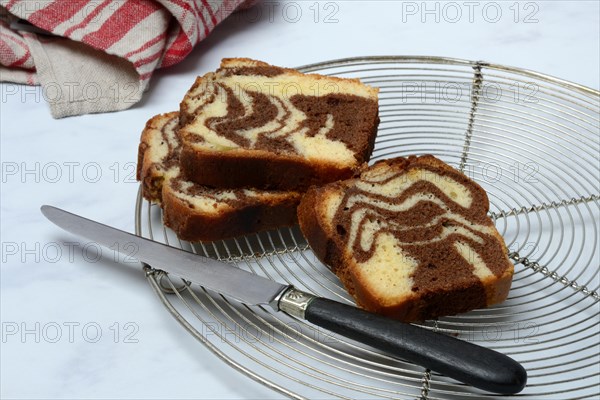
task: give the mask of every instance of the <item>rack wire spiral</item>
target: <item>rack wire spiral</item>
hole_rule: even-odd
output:
[[[600,216],[600,93],[595,90],[532,71],[486,63],[438,57],[404,57],[398,56],[343,59],[300,67],[300,71],[359,78],[366,83],[380,88],[380,126],[372,161],[389,157],[431,153],[459,169],[486,188],[490,199],[490,215],[506,242],[511,260],[515,263],[515,275],[508,300],[496,306],[420,324],[502,352],[522,363],[529,373],[528,386],[517,396],[538,399],[600,398],[600,264],[598,223]],[[492,395],[376,350],[264,308],[246,306],[146,267],[147,280],[173,316],[195,337],[222,360],[244,374],[290,398],[494,399],[517,397]],[[161,210],[138,196],[136,207],[136,234],[232,263],[239,267],[310,292],[344,302],[353,303],[336,277],[315,258],[297,226],[219,242],[191,244],[181,241],[162,225]]]

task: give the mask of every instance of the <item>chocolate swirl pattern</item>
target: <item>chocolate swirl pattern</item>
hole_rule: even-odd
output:
[[[317,175],[328,167],[338,172],[317,177],[317,181],[326,182],[338,179],[341,172],[348,177],[352,170],[368,159],[372,150],[378,119],[377,90],[362,84],[357,80],[333,78],[314,75],[304,75],[294,70],[277,67],[256,61],[244,59],[223,60],[220,70],[200,77],[181,102],[181,133],[184,143],[184,158],[189,161],[190,167],[186,168],[187,162],[183,163],[186,174],[194,181],[205,184],[215,184],[205,178],[201,170],[207,167],[206,163],[200,167],[197,162],[201,154],[213,157],[224,155],[218,162],[228,165],[229,157],[237,157],[230,163],[238,165],[249,159],[263,161],[264,165],[272,166],[274,159],[288,167],[295,163]],[[238,187],[256,183],[247,181],[232,185]],[[277,182],[265,182],[266,186],[278,187]],[[296,168],[301,175],[303,168]]]
[[[302,202],[299,211],[301,227],[307,232],[309,242],[323,261],[330,264],[360,304],[367,308],[406,320],[424,319],[466,311],[502,301],[507,295],[513,271],[503,241],[487,216],[488,202],[485,192],[468,178],[431,156],[422,156],[379,163],[362,173],[359,179],[344,182],[310,195],[307,203]],[[334,250],[321,250],[324,245],[314,238],[315,225],[328,237],[328,246],[334,246]],[[306,215],[308,206],[326,210],[321,217]]]
[[[161,203],[162,199],[162,192],[163,184],[178,176],[180,173],[178,161],[181,144],[179,138],[176,133],[179,123],[179,116],[177,112],[172,112],[156,116],[148,121],[142,134],[138,151],[137,180],[142,182],[142,190],[145,198],[156,203]]]
[[[224,72],[212,74],[197,88],[201,93],[195,96],[187,112],[191,121],[185,129],[186,134],[211,149],[220,150],[239,148],[281,151],[310,158],[325,158],[350,165],[354,163],[353,141],[344,133],[349,123],[356,119],[355,108],[368,109],[372,102],[370,91],[350,89],[345,81],[335,82],[302,82],[301,77],[282,68],[270,67],[256,67],[251,70],[255,75],[239,75],[226,68]],[[276,76],[273,69],[279,72]],[[319,109],[315,113],[313,107]]]
[[[165,224],[173,229],[181,239],[192,241],[217,240],[284,225],[290,225],[296,222],[295,210],[300,199],[300,193],[288,191],[266,191],[251,189],[219,189],[208,187],[191,182],[184,178],[180,170],[179,159],[182,146],[179,134],[179,113],[174,112],[153,117],[147,124],[142,134],[138,157],[138,178],[142,183],[142,194],[150,201],[161,204]]]

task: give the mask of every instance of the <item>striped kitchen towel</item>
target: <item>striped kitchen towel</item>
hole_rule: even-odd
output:
[[[155,69],[176,64],[185,58],[197,43],[206,38],[215,26],[237,9],[250,6],[254,1],[234,0],[0,0],[0,81],[42,86],[42,97],[49,103],[52,114],[55,118],[92,113],[115,111],[128,108],[140,100]],[[5,88],[7,93],[14,89]]]

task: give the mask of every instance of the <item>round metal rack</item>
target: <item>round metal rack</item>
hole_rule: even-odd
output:
[[[515,275],[508,300],[496,306],[420,324],[426,328],[443,332],[505,353],[523,364],[529,373],[528,386],[517,396],[535,399],[575,399],[600,397],[600,279],[600,95],[598,91],[536,72],[487,63],[437,57],[405,57],[399,56],[343,59],[300,67],[301,71],[361,79],[365,83],[380,88],[380,126],[372,160],[415,154],[433,154],[462,171],[485,188],[491,201],[490,216],[505,239],[511,260],[515,263]],[[282,394],[294,398],[484,399],[515,398],[490,394],[279,313],[260,307],[249,307],[147,268],[147,280],[173,316],[217,357],[244,374]],[[138,197],[136,208],[136,234],[232,263],[236,266],[319,295],[344,302],[353,303],[335,276],[315,258],[297,226],[219,242],[191,244],[180,240],[162,225],[161,208]]]

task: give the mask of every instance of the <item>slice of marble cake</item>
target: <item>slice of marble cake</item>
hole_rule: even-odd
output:
[[[216,189],[196,184],[183,178],[179,166],[179,156],[181,145],[178,133],[179,121],[179,112],[158,115],[149,120],[142,134],[141,142],[139,146],[137,179],[142,182],[142,192],[144,197],[153,202],[161,204],[163,211],[164,223],[175,231],[179,238],[190,241],[215,241],[283,226],[289,226],[297,223],[296,208],[300,200],[301,194],[293,191],[270,191],[250,189]]]
[[[506,299],[511,285],[514,267],[508,258],[505,243],[487,214],[489,203],[486,193],[478,184],[433,156],[398,158],[381,161],[362,171],[356,178],[310,189],[303,198],[298,210],[300,226],[317,257],[337,274],[358,305],[368,310],[405,321],[415,321],[460,313],[494,304]]]
[[[188,179],[201,184],[217,187],[249,187],[300,190],[317,185],[351,177],[354,171],[369,159],[372,152],[378,125],[378,89],[363,84],[357,79],[344,79],[311,74],[303,74],[295,70],[277,67],[263,62],[246,59],[224,59],[216,72],[199,77],[180,104],[182,142],[181,167]]]

